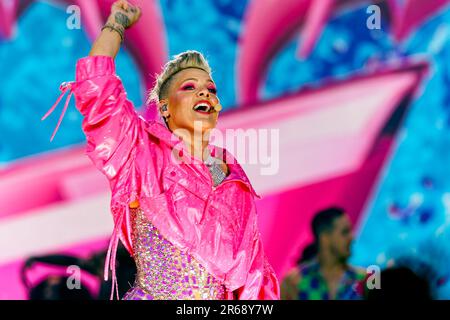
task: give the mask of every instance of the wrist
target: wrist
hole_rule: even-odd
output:
[[[110,22],[106,22],[104,26],[102,27],[101,31],[104,31],[102,30],[107,29],[111,31],[112,32],[116,32],[120,37],[122,43],[124,40],[124,33],[125,29],[121,25]]]
[[[118,23],[114,16],[115,15],[110,15],[107,20],[105,24],[111,24],[118,27],[119,28],[124,30],[126,29],[122,24]]]

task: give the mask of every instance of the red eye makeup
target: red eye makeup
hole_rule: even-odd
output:
[[[216,94],[217,93],[217,89],[214,87],[209,87],[208,90],[213,93]]]
[[[182,89],[185,90],[189,89],[190,88],[194,88],[196,87],[192,84],[188,83],[188,84],[183,85]]]

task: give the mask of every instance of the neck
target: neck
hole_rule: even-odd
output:
[[[190,154],[198,159],[206,160],[204,152],[207,147],[208,147],[209,143],[209,134],[200,132],[192,133],[182,130],[179,135],[185,144],[187,149],[190,153]]]
[[[344,270],[345,270],[347,265],[345,260],[341,259],[339,259],[333,254],[329,250],[321,249],[323,250],[319,250],[318,257],[318,261],[322,270],[330,272],[338,272]]]

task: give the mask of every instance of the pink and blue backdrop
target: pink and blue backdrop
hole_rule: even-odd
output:
[[[117,58],[117,71],[123,81],[129,97],[147,119],[155,116],[154,108],[144,105],[146,91],[152,86],[152,77],[170,56],[188,49],[200,50],[209,59],[224,108],[219,124],[220,129],[277,129],[279,133],[279,170],[273,175],[261,175],[261,165],[243,164],[257,192],[264,197],[258,201],[259,222],[267,254],[280,278],[294,263],[302,248],[311,241],[310,220],[317,210],[334,204],[345,208],[355,225],[356,235],[352,263],[362,266],[378,264],[381,268],[408,254],[432,265],[436,272],[435,292],[438,298],[450,298],[449,272],[445,266],[450,262],[449,228],[450,218],[450,63],[450,7],[445,0],[387,0],[383,1],[299,0],[270,1],[266,0],[134,0],[144,9],[141,21],[127,33],[127,39]],[[26,257],[59,252],[85,256],[106,246],[112,227],[108,206],[109,195],[107,183],[85,156],[81,119],[72,101],[53,144],[49,142],[56,116],[43,124],[39,120],[59,96],[58,87],[61,82],[73,80],[76,60],[87,54],[112,1],[108,0],[40,1],[0,0],[0,200],[0,299],[27,299],[19,271]],[[74,3],[81,9],[81,29],[70,30],[66,25],[68,5]],[[380,29],[369,29],[366,22],[373,12],[366,11],[371,4],[379,7],[381,15]],[[48,268],[41,267],[31,276],[35,282],[50,272]],[[86,277],[95,292],[99,283]]]

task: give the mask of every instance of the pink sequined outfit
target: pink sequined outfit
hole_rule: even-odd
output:
[[[137,267],[137,272],[135,284],[124,296],[122,300],[189,300],[193,299],[198,300],[221,300],[225,299],[225,289],[222,283],[209,274],[205,268],[190,255],[182,252],[161,235],[158,231],[145,216],[144,212],[140,209],[133,209],[131,212],[133,223],[133,232],[132,236],[134,245],[135,260]]]
[[[120,240],[139,266],[136,285],[124,298],[181,299],[280,299],[279,282],[265,254],[259,230],[255,199],[259,197],[239,163],[227,150],[208,144],[210,155],[227,163],[229,173],[220,184],[216,185],[208,168],[203,161],[192,156],[181,139],[170,131],[160,122],[146,120],[137,113],[132,102],[128,99],[121,80],[116,74],[114,59],[108,56],[90,56],[79,59],[76,69],[76,81],[61,84],[62,94],[47,115],[53,111],[66,92],[70,92],[56,130],[69,103],[70,96],[74,94],[77,108],[83,116],[82,128],[87,140],[86,154],[109,181],[111,192],[111,211],[114,221],[114,227],[107,254],[105,268],[105,281],[112,270],[113,286],[117,289],[115,267],[117,246]]]

